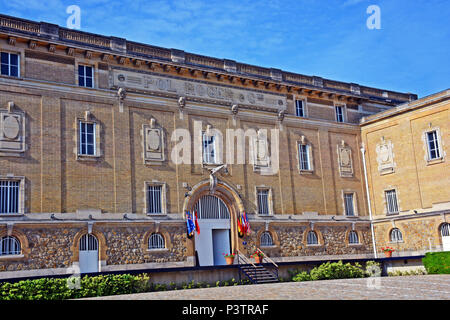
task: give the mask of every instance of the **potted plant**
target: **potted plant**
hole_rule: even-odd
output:
[[[382,247],[381,249],[384,253],[386,257],[390,257],[392,256],[392,252],[395,251],[393,248],[389,247]]]
[[[223,253],[224,256],[226,261],[227,265],[232,265],[234,262],[235,254],[233,253]]]
[[[251,258],[254,258],[256,263],[258,263],[258,264],[262,262],[264,255],[265,254],[258,250],[256,250],[252,256],[251,254]]]

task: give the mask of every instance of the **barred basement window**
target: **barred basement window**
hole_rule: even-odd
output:
[[[355,215],[354,204],[354,194],[352,193],[344,193],[344,199],[345,215],[349,216],[353,216]]]
[[[1,75],[3,75],[15,77],[19,77],[20,72],[19,55],[17,54],[9,53],[5,52],[1,52]]]
[[[19,213],[19,193],[20,181],[16,180],[0,180],[0,214],[14,214]]]
[[[297,100],[295,101],[296,107],[296,116],[299,117],[305,117],[304,102],[303,100]]]
[[[387,206],[387,213],[390,214],[394,214],[399,212],[397,198],[395,189],[391,189],[393,190],[389,190],[385,191],[386,202]]]
[[[147,196],[148,202],[147,209],[147,213],[152,214],[161,214],[163,213],[162,208],[162,186],[160,185],[148,185],[147,190]]]
[[[336,117],[336,121],[339,122],[344,122],[344,110],[343,106],[335,106]]]
[[[96,155],[96,136],[95,123],[89,123],[87,122],[79,121],[79,139],[80,143],[79,148],[79,155]]]
[[[148,240],[148,249],[164,249],[165,247],[165,243],[164,238],[161,234],[157,233],[152,233]]]
[[[91,66],[79,65],[78,68],[78,80],[79,86],[84,87],[93,88],[94,86],[94,82],[93,67]]]
[[[352,244],[359,244],[359,239],[358,235],[356,231],[350,231],[349,236],[349,243]]]
[[[439,145],[438,135],[436,130],[428,132],[427,132],[426,136],[427,136],[428,156],[428,160],[433,160],[441,158],[441,153]]]
[[[305,171],[311,170],[310,160],[309,151],[310,148],[309,145],[300,144],[298,145],[299,151],[298,149],[299,154],[300,168],[300,170],[307,170]]]
[[[450,236],[450,224],[448,223],[444,223],[441,227],[441,235],[442,237],[446,237]]]
[[[309,245],[313,245],[318,244],[318,240],[317,235],[315,231],[309,231],[307,235],[307,244]]]
[[[403,240],[402,234],[400,230],[397,228],[395,228],[391,230],[390,234],[390,238],[391,242],[402,242]]]
[[[263,232],[260,237],[260,245],[263,246],[273,246],[273,240],[271,235],[270,232],[266,232],[268,231],[264,232]]]
[[[263,215],[269,215],[270,211],[269,210],[269,189],[259,189],[257,190],[258,210],[258,214]]]
[[[20,255],[21,253],[21,248],[20,241],[16,238],[11,236],[7,236],[2,238],[1,237],[0,246],[0,256],[9,255]]]

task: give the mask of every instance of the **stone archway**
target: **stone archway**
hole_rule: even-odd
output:
[[[194,207],[203,196],[208,195],[214,196],[221,200],[228,210],[230,218],[229,222],[231,238],[230,241],[230,251],[235,252],[238,250],[242,251],[242,245],[239,239],[237,229],[237,218],[244,209],[242,200],[236,190],[228,184],[222,181],[218,181],[214,193],[210,194],[210,184],[209,180],[203,180],[194,186],[184,201],[183,212],[187,211],[192,212]],[[196,251],[195,236],[190,239],[187,239],[187,255],[195,261],[195,249]]]

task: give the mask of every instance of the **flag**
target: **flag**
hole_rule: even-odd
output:
[[[242,238],[244,235],[244,231],[243,229],[242,218],[240,214],[237,220],[238,236]]]
[[[246,214],[244,210],[242,217],[243,215],[243,222],[245,234],[250,234],[251,230],[250,232],[250,225],[248,221],[247,215]]]
[[[188,238],[191,238],[194,234],[195,227],[194,224],[191,214],[188,212],[190,211],[186,211],[186,215],[187,231]]]
[[[200,228],[198,222],[197,210],[196,212],[195,210],[195,228],[197,232],[197,234],[200,234]]]

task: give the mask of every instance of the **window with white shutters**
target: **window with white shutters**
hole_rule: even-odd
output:
[[[204,133],[202,138],[203,152],[203,162],[207,164],[217,164],[218,160],[216,150],[216,145],[215,136],[213,135],[208,135]]]

